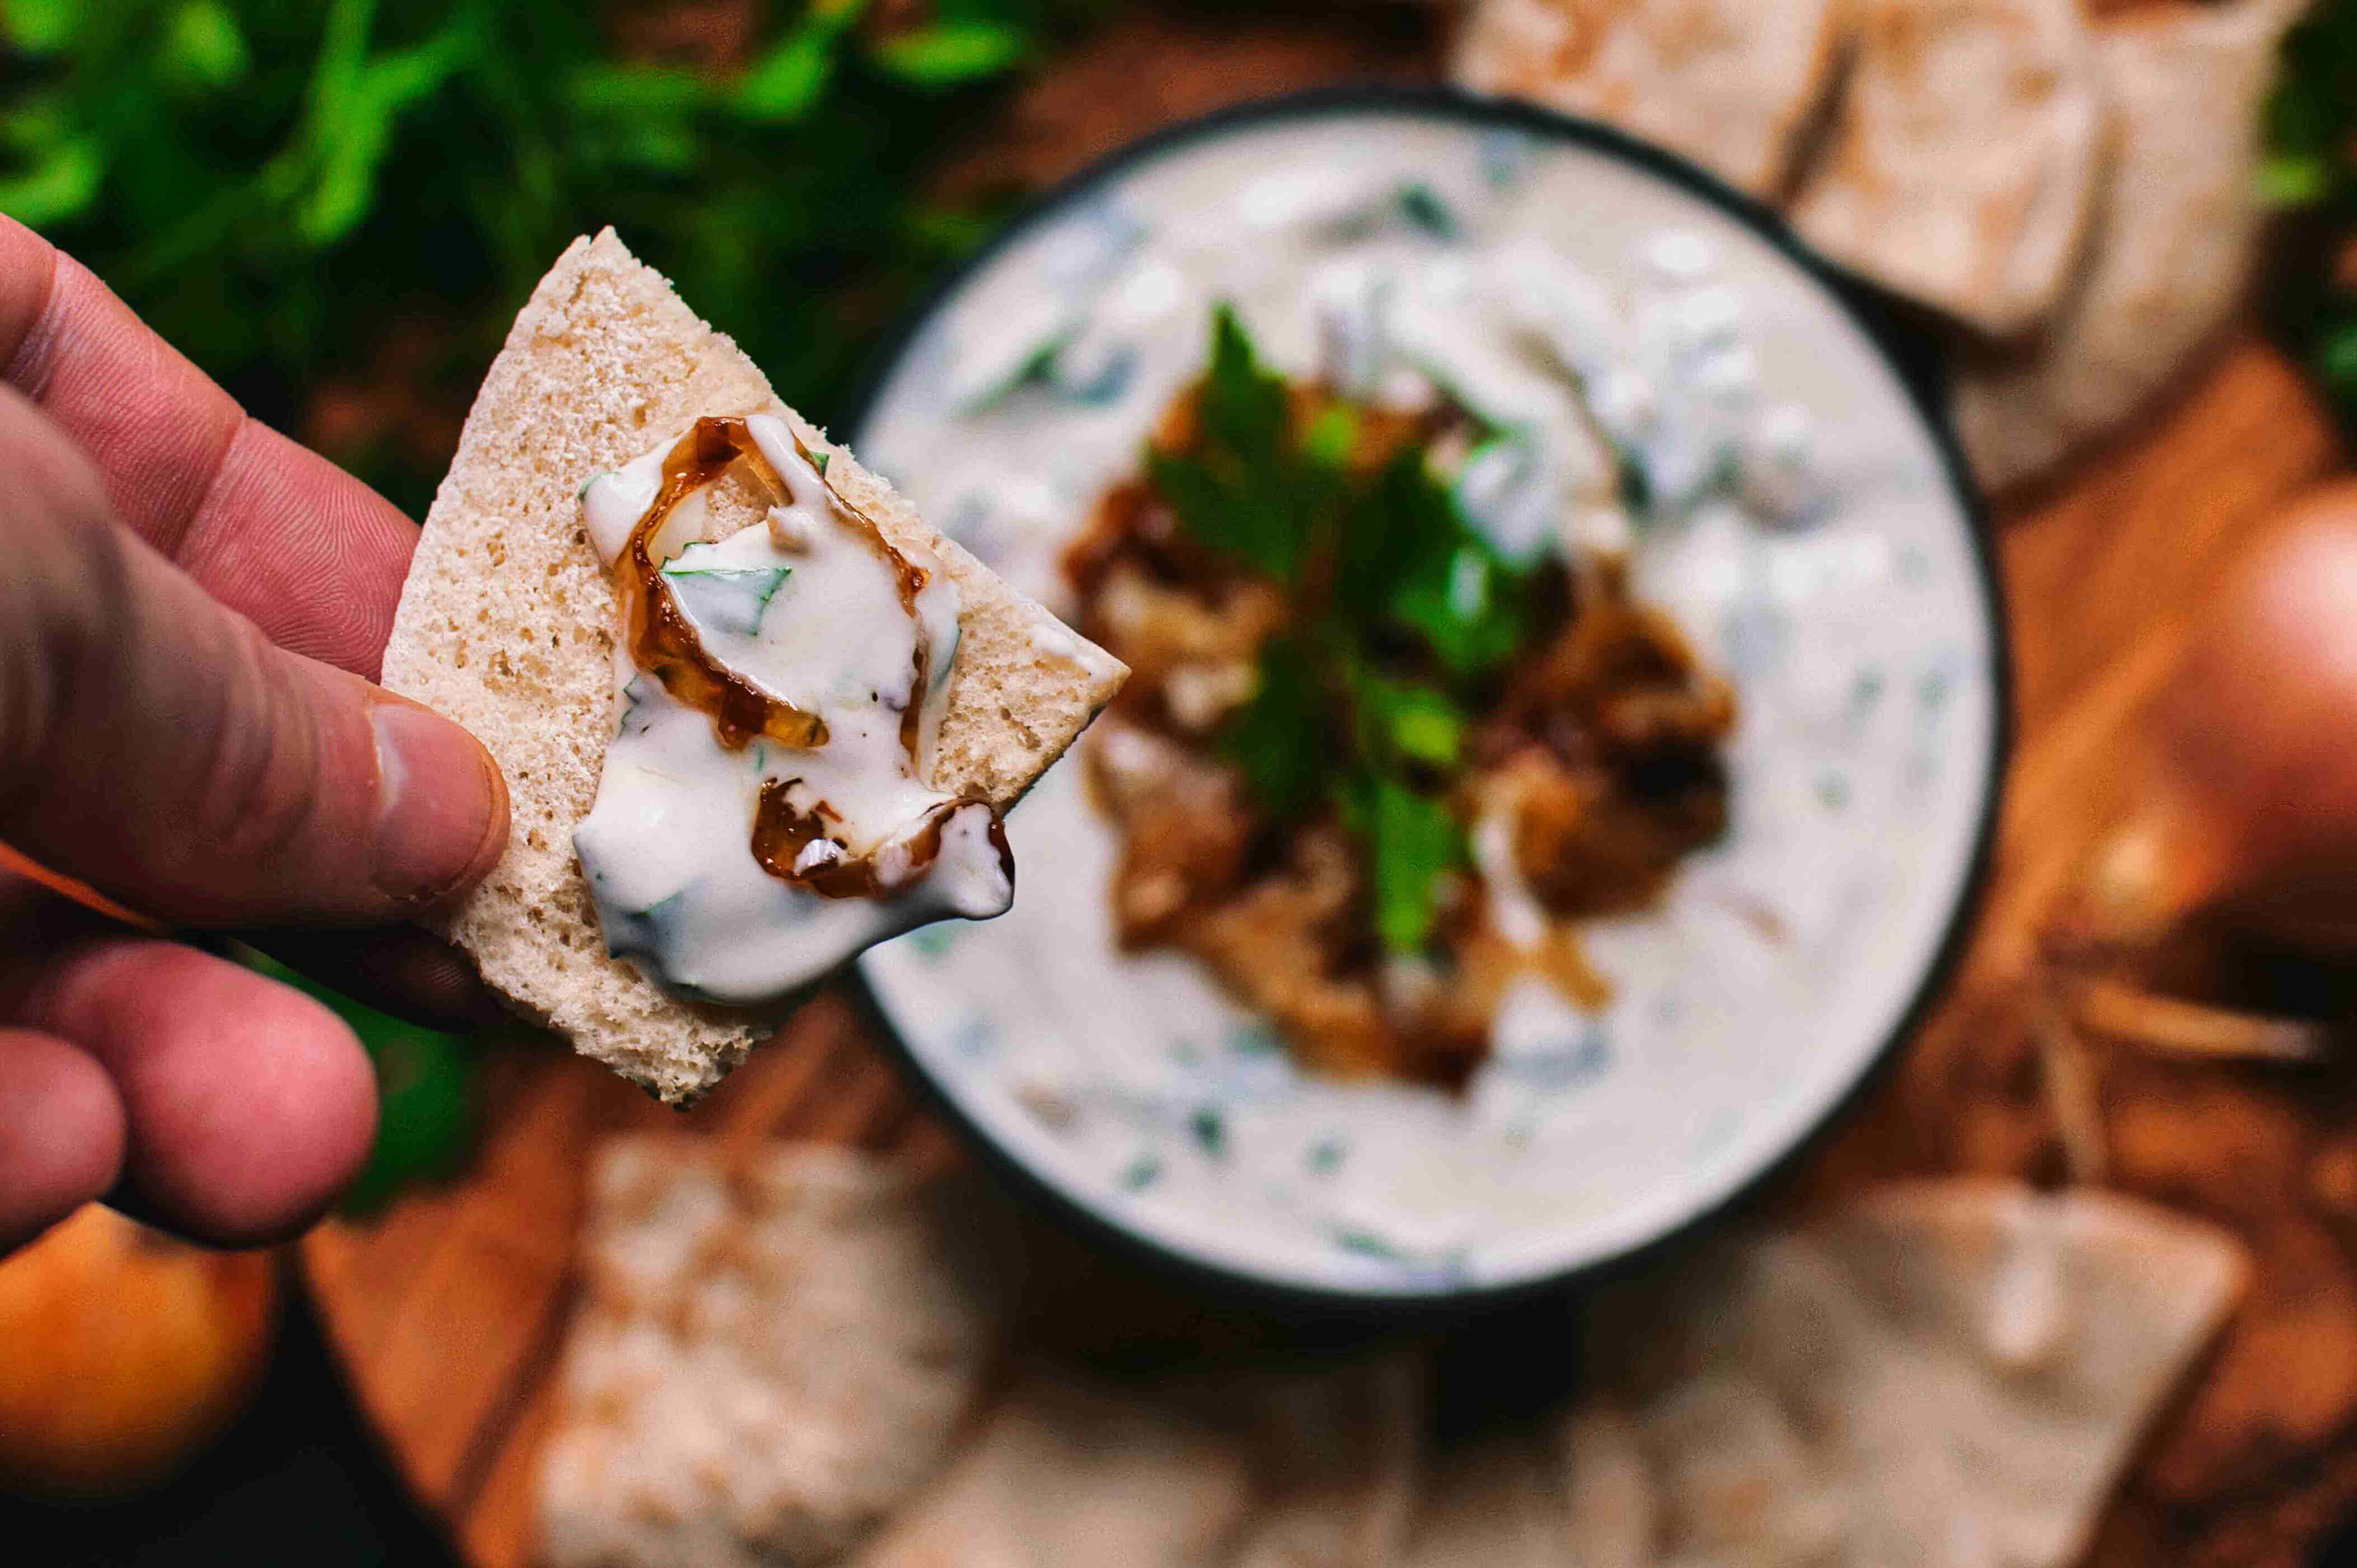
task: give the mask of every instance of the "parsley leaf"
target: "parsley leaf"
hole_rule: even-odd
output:
[[[706,564],[717,547],[701,542],[691,545],[660,569],[680,607],[692,623],[729,636],[757,637],[770,603],[791,571],[786,567],[743,567]]]
[[[1478,542],[1467,539],[1445,553],[1427,555],[1394,587],[1390,607],[1402,622],[1417,631],[1450,674],[1474,681],[1493,672],[1510,659],[1526,636],[1526,615],[1521,598],[1525,578]]]
[[[1465,832],[1446,801],[1389,779],[1375,779],[1361,815],[1371,854],[1375,927],[1385,946],[1397,952],[1421,950],[1429,938],[1438,908],[1441,878],[1465,860]]]
[[[1009,22],[943,20],[894,36],[877,45],[871,53],[876,64],[889,74],[915,85],[936,90],[997,74],[1021,62],[1031,52],[1032,39],[1027,29]]]
[[[1356,411],[1349,403],[1336,403],[1322,410],[1312,420],[1303,435],[1302,451],[1310,463],[1329,469],[1344,468],[1358,442],[1361,424]]]
[[[1148,451],[1149,476],[1195,540],[1282,584],[1292,581],[1301,564],[1317,515],[1330,499],[1337,479],[1322,467],[1300,461],[1292,443],[1290,394],[1283,378],[1261,365],[1232,306],[1222,304],[1214,316],[1211,361],[1197,399],[1198,438],[1188,452]]]
[[[1280,638],[1265,646],[1260,656],[1256,694],[1229,720],[1220,737],[1218,749],[1238,766],[1254,800],[1272,820],[1284,823],[1301,820],[1318,803],[1321,781],[1332,758],[1325,738],[1325,702],[1316,661],[1306,643],[1297,638]]]
[[[1458,236],[1460,227],[1455,215],[1447,203],[1430,186],[1418,182],[1403,187],[1396,197],[1403,215],[1414,225],[1437,239],[1452,240]]]
[[[1200,418],[1211,441],[1248,455],[1275,456],[1280,450],[1286,432],[1288,396],[1283,378],[1263,366],[1232,304],[1222,302],[1213,311],[1211,363],[1202,391]]]
[[[1146,462],[1151,481],[1178,515],[1181,527],[1198,542],[1231,556],[1255,572],[1284,583],[1291,580],[1299,553],[1296,526],[1268,489],[1253,482],[1248,467],[1223,454],[1201,456],[1149,451]]]
[[[1413,445],[1402,447],[1345,510],[1336,545],[1332,591],[1338,611],[1366,632],[1388,624],[1416,633],[1452,677],[1475,682],[1491,673],[1519,649],[1528,630],[1523,600],[1531,575],[1509,564],[1464,521],[1448,488],[1429,471],[1422,449]]]
[[[1379,757],[1443,769],[1455,768],[1460,758],[1463,721],[1459,707],[1441,692],[1431,686],[1377,675],[1363,677],[1358,690],[1361,745]]]

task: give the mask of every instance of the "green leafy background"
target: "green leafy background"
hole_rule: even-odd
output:
[[[927,201],[922,180],[951,136],[1094,12],[1091,0],[941,0],[884,11],[864,0],[746,6],[752,42],[722,62],[625,57],[617,42],[657,6],[601,6],[575,0],[0,0],[8,53],[0,59],[0,209],[35,226],[90,264],[162,332],[264,418],[317,440],[414,511],[422,510],[446,454],[434,439],[391,440],[375,419],[306,423],[320,388],[393,379],[440,402],[447,435],[523,295],[569,239],[608,222],[768,369],[784,396],[819,418],[832,413],[914,291],[987,231],[989,211]],[[414,346],[388,373],[386,342]]]

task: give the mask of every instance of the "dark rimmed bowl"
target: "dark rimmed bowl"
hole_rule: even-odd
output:
[[[1999,591],[1981,512],[1944,415],[1936,348],[1870,293],[1808,252],[1772,213],[1681,159],[1601,125],[1444,90],[1382,86],[1327,90],[1232,109],[1164,130],[1102,160],[1045,195],[937,289],[899,336],[844,429],[855,448],[897,479],[956,534],[959,510],[926,494],[927,446],[894,423],[909,384],[938,380],[956,360],[944,338],[961,306],[1017,268],[1062,219],[1119,199],[1157,171],[1251,139],[1329,133],[1346,121],[1371,134],[1390,124],[1523,138],[1544,155],[1577,158],[1579,168],[1614,169],[1710,213],[1789,272],[1836,326],[1831,337],[1853,337],[1889,383],[1857,393],[1912,428],[1927,493],[1941,511],[1946,594],[1968,608],[1979,642],[1946,667],[1913,670],[1907,688],[1921,704],[1972,708],[1975,742],[1948,769],[1955,822],[1931,894],[1910,908],[1921,931],[1903,960],[1873,970],[1878,1005],[1797,1107],[1728,1161],[1603,1240],[1547,1258],[1544,1245],[1506,1249],[1491,1266],[1437,1266],[1429,1257],[1354,1257],[1344,1270],[1291,1266],[1280,1249],[1240,1256],[1222,1246],[1222,1230],[1244,1230],[1241,1197],[1207,1185],[1157,1203],[1114,1174],[1068,1158],[997,1073],[1041,1027],[985,1004],[965,1018],[943,1017],[944,999],[961,996],[959,972],[992,985],[1039,952],[1040,934],[1021,924],[1079,827],[1076,792],[1049,780],[1013,821],[1025,881],[1017,913],[989,927],[932,929],[868,955],[857,970],[874,1017],[914,1078],[984,1159],[1057,1215],[1127,1256],[1278,1312],[1394,1320],[1469,1310],[1564,1287],[1644,1255],[1722,1214],[1815,1144],[1878,1076],[1953,972],[1986,876],[2007,749],[2009,674]],[[1723,1127],[1700,1131],[1726,1150],[1738,1137]],[[1163,1106],[1176,1138],[1189,1112]],[[1103,983],[1119,989],[1117,962]],[[1027,833],[1047,847],[1027,854]]]

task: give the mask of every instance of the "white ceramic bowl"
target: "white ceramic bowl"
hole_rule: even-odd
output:
[[[1644,532],[1635,552],[1641,592],[1668,607],[1738,687],[1744,715],[1731,751],[1733,823],[1726,841],[1690,861],[1659,910],[1591,927],[1587,945],[1616,996],[1536,1057],[1493,1060],[1465,1095],[1308,1077],[1186,957],[1115,952],[1103,900],[1116,841],[1084,797],[1076,758],[1056,767],[1009,822],[1020,873],[1017,908],[995,923],[934,926],[869,952],[861,972],[915,1069],[977,1142],[1091,1226],[1215,1275],[1295,1301],[1374,1309],[1467,1302],[1565,1280],[1658,1241],[1726,1205],[1824,1126],[1906,1030],[1956,946],[1988,846],[2000,771],[2005,660],[1991,566],[1951,440],[1901,370],[1911,349],[1765,214],[1682,163],[1594,125],[1438,92],[1360,89],[1259,105],[1177,128],[1104,162],[1049,198],[952,282],[919,319],[849,433],[854,446],[956,537],[1056,604],[1051,547],[1082,522],[1101,478],[1132,466],[1153,411],[1200,366],[1209,298],[1188,298],[1139,333],[1122,398],[1071,401],[1055,427],[1060,479],[1017,496],[968,490],[969,458],[1000,457],[1009,425],[962,409],[1044,306],[1081,293],[1109,243],[1241,201],[1272,172],[1411,178],[1474,224],[1511,226],[1606,280],[1633,278],[1661,235],[1693,236],[1743,300],[1761,397],[1807,411],[1833,503],[1812,528],[1779,531],[1709,517]],[[1299,370],[1314,338],[1306,305],[1252,271],[1250,213],[1233,223],[1240,271],[1221,280],[1273,360]]]

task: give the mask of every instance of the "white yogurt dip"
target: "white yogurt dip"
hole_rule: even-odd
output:
[[[699,435],[669,440],[583,489],[582,515],[593,545],[620,582],[643,570],[701,656],[757,701],[736,728],[678,688],[679,676],[640,668],[630,626],[616,644],[617,731],[607,750],[597,803],[574,837],[609,950],[683,994],[740,1006],[774,1002],[884,937],[952,915],[979,919],[1002,913],[1012,901],[1012,864],[991,808],[931,788],[932,759],[958,639],[958,591],[936,562],[893,545],[835,497],[780,419],[753,414],[741,427],[780,496],[760,524],[705,541],[705,501],[717,471],[658,510],[668,463],[680,467]],[[757,853],[764,822],[793,823],[792,838],[768,865]]]
[[[1817,1123],[1871,1062],[1917,993],[1964,897],[1991,802],[1997,635],[1968,510],[1935,438],[1873,338],[1821,283],[1729,210],[1599,147],[1428,107],[1329,107],[1235,124],[1139,158],[1031,221],[960,285],[914,337],[857,433],[860,448],[957,538],[1025,591],[1070,611],[1058,556],[1106,488],[1135,474],[1153,420],[1202,370],[1210,311],[1228,299],[1275,368],[1405,406],[1446,391],[1497,432],[1460,470],[1458,510],[1507,555],[1627,550],[1636,595],[1668,610],[1740,693],[1729,834],[1686,866],[1657,911],[1587,925],[1586,950],[1614,992],[1602,1010],[1580,1010],[1544,984],[1518,985],[1495,1026],[1492,1055],[1464,1093],[1311,1077],[1184,956],[1120,953],[1104,898],[1118,847],[1069,760],[1051,771],[1009,826],[1028,878],[1025,905],[992,926],[920,931],[861,961],[886,1013],[959,1110],[1063,1195],[1186,1258],[1277,1284],[1388,1296],[1509,1284],[1609,1259],[1726,1199]],[[1501,880],[1490,893],[1512,925],[1515,891]]]

